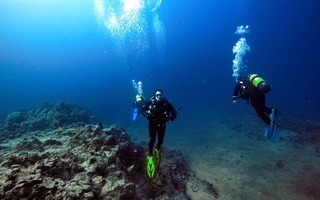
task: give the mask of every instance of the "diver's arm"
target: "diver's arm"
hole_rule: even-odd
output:
[[[171,121],[175,120],[175,119],[177,116],[177,111],[176,110],[168,100],[167,102],[168,110],[170,113],[170,119]]]
[[[236,100],[239,94],[242,84],[241,83],[237,83],[234,89],[233,95],[232,98],[234,100]]]
[[[145,116],[149,115],[147,113],[147,112],[149,109],[149,107],[151,104],[152,103],[150,99],[146,101],[145,102],[142,106],[142,110],[143,112],[141,113]]]

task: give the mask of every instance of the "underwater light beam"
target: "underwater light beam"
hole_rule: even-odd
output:
[[[143,8],[142,1],[140,0],[123,0],[124,10],[126,12],[135,12],[141,10]]]
[[[148,33],[155,33],[158,40],[156,41],[163,41],[165,31],[156,11],[160,7],[162,0],[114,0],[110,1],[98,0],[94,0],[94,4],[95,12],[97,19],[100,25],[105,31],[108,37],[110,37],[114,43],[118,45],[119,48],[126,49],[132,47],[135,52],[141,52],[148,48],[149,48]],[[157,24],[157,26],[149,26],[147,20],[147,16],[149,13],[157,16],[153,18],[153,22],[150,24],[153,25]],[[148,29],[154,29],[151,31]]]

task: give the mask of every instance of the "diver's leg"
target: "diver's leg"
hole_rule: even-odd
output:
[[[257,110],[256,111],[259,117],[268,125],[270,124],[270,117],[264,112],[260,110],[255,109]]]
[[[256,111],[256,112],[261,119],[268,125],[270,124],[270,120],[269,115],[271,111],[271,109],[265,106],[265,95],[263,94],[259,95],[256,96],[252,97],[251,96],[251,101],[250,101],[252,106],[253,106]]]
[[[158,142],[156,146],[156,149],[159,150],[160,150],[162,144],[163,144],[166,128],[166,124],[159,124],[158,127]]]
[[[269,115],[271,114],[272,110],[273,109],[267,106],[266,105],[266,99],[265,94],[262,93],[258,95],[257,98],[257,104],[261,106],[260,110],[264,112]]]
[[[156,137],[157,124],[149,122],[149,138],[150,136],[149,145],[149,155],[153,155],[153,148],[155,143]]]

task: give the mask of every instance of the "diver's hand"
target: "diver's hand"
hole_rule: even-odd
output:
[[[232,96],[233,103],[236,104],[237,98],[237,96]]]
[[[174,115],[171,115],[169,119],[171,120],[169,121],[174,121],[176,119],[177,115],[176,114],[172,114]]]
[[[148,120],[150,120],[155,116],[150,112],[152,111],[148,110],[146,111],[142,114],[146,117],[147,117]]]
[[[147,117],[151,115],[151,111],[149,110],[146,111],[142,113],[143,115],[143,116]]]

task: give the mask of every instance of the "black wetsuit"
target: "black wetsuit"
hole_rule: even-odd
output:
[[[153,95],[145,104],[143,107],[144,115],[148,118],[149,122],[149,134],[150,138],[149,145],[149,155],[152,155],[153,151],[154,143],[155,145],[156,136],[158,133],[158,142],[155,148],[158,150],[160,150],[165,135],[166,127],[166,123],[170,120],[174,121],[173,120],[177,117],[177,113],[173,106],[172,105],[167,99],[163,97],[160,101],[156,101],[156,99]]]
[[[238,82],[235,87],[234,90],[233,96],[235,97],[239,97],[244,99],[251,103],[259,117],[267,124],[269,125],[270,124],[270,120],[269,115],[271,112],[271,108],[270,108],[265,105],[266,101],[265,94],[262,92],[257,88],[250,82],[249,78],[245,78]]]

